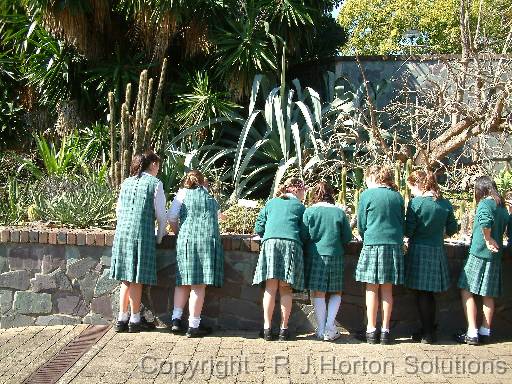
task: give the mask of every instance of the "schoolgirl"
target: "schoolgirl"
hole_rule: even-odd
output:
[[[182,333],[186,330],[181,320],[184,306],[189,300],[189,313],[187,337],[202,337],[210,333],[212,329],[201,324],[201,314],[205,297],[206,285],[219,287],[223,285],[224,267],[224,257],[220,235],[218,219],[221,215],[217,201],[206,190],[207,183],[201,172],[195,170],[188,173],[183,184],[183,188],[179,190],[168,213],[168,219],[173,230],[177,234],[176,257],[176,285],[174,295],[174,305],[171,323],[171,331],[175,333]]]
[[[344,211],[335,205],[334,192],[331,186],[324,182],[319,182],[312,191],[312,205],[304,211],[303,219],[306,232],[304,249],[305,281],[306,288],[310,290],[314,307],[317,324],[317,338],[327,341],[335,340],[341,336],[335,326],[335,319],[341,303],[341,297],[343,289],[344,261],[344,245],[352,239],[352,233],[348,219]],[[326,303],[326,293],[330,293],[328,307]]]
[[[157,281],[156,276],[156,243],[160,243],[165,232],[166,214],[166,202],[162,184],[156,177],[159,169],[160,159],[155,153],[149,151],[143,154],[138,154],[133,157],[131,167],[131,176],[122,183],[117,206],[117,224],[113,244],[110,278],[121,281],[120,298],[120,310],[115,328],[116,332],[137,332],[150,330],[155,328],[154,324],[147,321],[140,313],[142,291],[143,285],[155,285]],[[155,220],[158,220],[158,232],[155,242]],[[131,308],[131,316],[128,315],[128,304]]]
[[[367,327],[366,331],[359,335],[359,338],[373,344],[379,342],[383,344],[391,343],[390,330],[390,321],[393,305],[392,286],[403,283],[404,273],[403,246],[404,224],[404,201],[393,181],[393,173],[390,167],[375,165],[366,170],[365,179],[368,189],[361,194],[357,212],[358,231],[363,240],[363,245],[357,265],[355,275],[355,280],[366,283],[366,299]],[[382,325],[380,333],[377,329],[377,314],[379,303],[379,290],[382,315]]]
[[[451,236],[458,231],[458,225],[451,203],[442,197],[439,187],[433,174],[422,170],[412,172],[407,181],[412,193],[415,197],[409,202],[406,215],[406,223],[405,236],[409,238],[408,249],[405,259],[405,285],[415,291],[416,301],[421,323],[421,329],[413,334],[412,340],[430,344],[436,341],[435,327],[436,301],[434,293],[446,291],[450,284],[449,266],[444,245],[444,235]]]
[[[275,198],[270,199],[259,213],[256,221],[254,231],[263,239],[254,277],[253,284],[263,284],[265,289],[263,297],[264,326],[262,333],[263,338],[268,341],[273,339],[271,324],[274,310],[276,294],[278,290],[280,294],[281,314],[281,323],[279,335],[279,340],[290,340],[290,334],[288,324],[292,306],[292,287],[299,290],[304,288],[303,240],[304,236],[303,215],[305,208],[301,201],[304,199],[305,187],[303,181],[297,178],[289,178],[280,186]]]
[[[510,217],[505,207],[503,198],[499,194],[495,183],[489,176],[480,176],[475,181],[475,199],[478,204],[474,220],[470,249],[459,278],[458,285],[461,290],[462,302],[468,325],[468,331],[455,335],[455,341],[475,345],[488,342],[491,334],[491,328],[494,309],[494,298],[502,294],[502,265],[503,237]],[[483,314],[481,327],[477,329],[477,308],[474,295],[482,296],[483,306]]]

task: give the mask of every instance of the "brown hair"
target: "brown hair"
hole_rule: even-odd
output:
[[[186,175],[184,180],[183,183],[183,187],[187,189],[195,189],[199,187],[204,185],[205,180],[204,176],[200,171],[196,170],[192,170]]]
[[[332,187],[328,183],[324,182],[320,182],[315,185],[312,191],[311,199],[311,203],[313,204],[321,202],[325,202],[333,204],[335,203],[334,195],[334,191]]]
[[[147,170],[152,163],[160,163],[161,161],[160,157],[151,150],[147,150],[147,151],[141,154],[140,153],[133,156],[130,168],[130,175],[140,177],[143,172]]]
[[[495,181],[488,176],[481,176],[475,179],[475,199],[477,203],[484,198],[491,197],[495,201],[497,205],[505,205],[502,197],[499,193]]]
[[[439,199],[442,198],[442,194],[438,184],[435,176],[432,172],[423,170],[416,170],[411,173],[407,179],[407,184],[418,186],[422,192],[431,191],[435,199]]]
[[[389,166],[373,165],[366,169],[365,176],[367,178],[373,175],[377,184],[385,185],[396,191],[398,190],[398,188],[394,181],[394,175],[392,170]]]
[[[284,195],[287,193],[293,188],[304,188],[304,183],[302,179],[294,177],[292,177],[287,179],[284,183],[280,185],[276,193],[276,197],[279,197],[284,199],[288,198]]]

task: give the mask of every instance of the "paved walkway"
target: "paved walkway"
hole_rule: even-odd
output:
[[[320,342],[307,335],[290,342],[266,342],[257,338],[256,332],[218,332],[205,339],[188,339],[170,334],[164,331],[136,334],[115,334],[112,329],[61,378],[60,383],[84,384],[101,383],[330,383],[484,383],[512,383],[512,342],[501,342],[487,346],[470,347],[447,342],[442,345],[430,345],[414,344],[402,339],[392,346],[368,345],[357,341],[346,335],[334,343]],[[86,326],[72,326],[32,327],[0,330],[0,383],[20,383],[68,342],[79,334]]]

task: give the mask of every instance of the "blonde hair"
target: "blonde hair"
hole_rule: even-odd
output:
[[[204,185],[205,180],[204,176],[200,171],[196,170],[192,170],[186,175],[184,180],[183,183],[183,187],[187,189],[196,189],[196,188]]]
[[[373,165],[366,169],[365,176],[367,178],[371,176],[375,177],[375,182],[378,184],[385,185],[396,191],[398,190],[398,188],[394,181],[394,174],[392,169],[388,166]]]
[[[407,179],[407,184],[414,185],[420,187],[421,191],[424,192],[431,191],[436,199],[442,198],[442,194],[436,179],[435,175],[431,172],[423,170],[416,170],[411,173]]]
[[[288,198],[285,195],[286,193],[291,192],[292,187],[293,188],[304,188],[304,183],[302,179],[294,177],[292,177],[287,179],[284,183],[280,185],[276,193],[276,197],[279,197],[284,199]]]

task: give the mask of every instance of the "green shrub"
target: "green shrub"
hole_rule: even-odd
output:
[[[98,227],[105,228],[113,227],[115,222],[115,209],[116,197],[115,193],[106,181],[96,178],[92,179],[84,176],[66,177],[53,176],[39,181],[31,188],[32,198],[34,204],[31,208],[31,214],[34,218],[44,222],[49,222],[64,226],[80,228]]]
[[[254,225],[259,212],[264,203],[259,202],[257,208],[249,208],[237,205],[233,205],[223,212],[226,217],[220,224],[221,229],[221,233],[249,234],[253,234]]]

